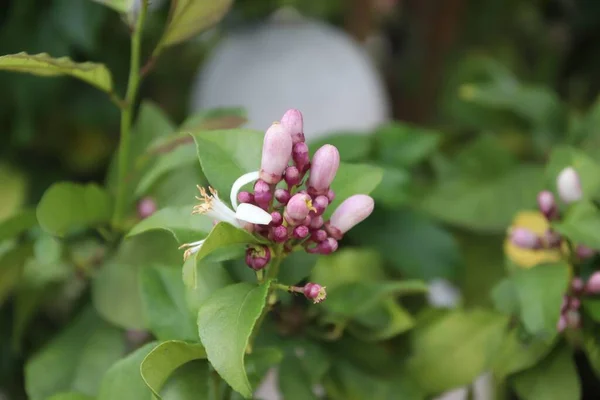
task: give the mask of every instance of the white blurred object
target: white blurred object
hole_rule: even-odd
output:
[[[461,294],[459,290],[448,281],[443,279],[436,279],[429,282],[428,301],[431,306],[439,308],[453,308],[459,305],[461,298]]]
[[[250,128],[264,130],[288,109],[293,108],[299,109],[304,115],[305,133],[308,140],[337,131],[369,131],[389,119],[389,104],[383,84],[367,52],[343,32],[321,22],[304,18],[293,10],[285,9],[278,12],[266,23],[258,27],[231,34],[219,44],[200,72],[193,87],[191,102],[191,111],[221,107],[242,107],[247,109]]]

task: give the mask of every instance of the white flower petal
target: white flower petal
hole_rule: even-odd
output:
[[[231,203],[234,210],[237,210],[238,206],[237,197],[238,193],[243,186],[251,182],[255,181],[259,179],[259,171],[250,172],[245,174],[241,176],[236,180],[232,186],[230,197]]]
[[[237,209],[236,214],[237,219],[255,224],[264,225],[268,225],[272,219],[271,214],[259,207],[251,204],[245,203],[241,203]]]

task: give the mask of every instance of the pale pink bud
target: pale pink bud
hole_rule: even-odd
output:
[[[321,229],[314,231],[311,235],[311,239],[316,242],[321,242],[327,239],[327,233],[325,230]]]
[[[301,182],[301,177],[300,173],[297,168],[298,167],[292,166],[290,166],[286,168],[284,178],[286,182],[289,186],[294,186]]]
[[[273,123],[266,132],[264,138],[261,163],[260,178],[269,184],[276,184],[281,180],[283,172],[287,166],[291,156],[292,148],[292,139],[288,131],[280,123]]]
[[[282,225],[275,227],[272,230],[272,237],[274,241],[278,243],[282,243],[286,241],[288,238],[288,232],[286,227]]]
[[[266,267],[269,262],[271,257],[271,253],[269,247],[261,245],[257,246],[252,246],[247,248],[245,260],[247,265],[251,268],[256,271],[260,270]]]
[[[561,315],[557,324],[557,330],[559,333],[563,332],[566,328],[568,324],[568,323],[567,319],[565,315]]]
[[[374,201],[370,196],[359,194],[350,197],[342,202],[333,213],[330,220],[326,225],[326,229],[333,238],[341,239],[342,235],[369,216],[372,212],[374,208]]]
[[[329,201],[327,197],[323,195],[319,195],[314,199],[313,204],[316,210],[316,214],[319,216],[323,214],[329,204]]]
[[[297,193],[288,202],[284,212],[284,217],[289,224],[293,226],[297,225],[303,222],[313,208],[311,199],[309,195],[302,193]]]
[[[303,239],[308,236],[309,232],[309,228],[308,227],[304,225],[301,225],[294,228],[293,233],[294,238],[299,239]]]
[[[303,225],[307,227],[309,227],[312,221],[311,213],[309,213],[301,223],[301,225]]]
[[[340,161],[340,157],[339,152],[335,146],[329,145],[325,145],[318,149],[313,157],[310,170],[310,175],[307,184],[309,193],[313,195],[327,194],[329,190],[330,186],[334,179],[338,169]]]
[[[275,190],[275,198],[280,204],[285,205],[289,202],[290,198],[290,192],[285,189],[279,188]]]
[[[583,245],[578,245],[576,249],[576,253],[579,258],[582,259],[587,259],[592,257],[596,254],[595,250]]]
[[[279,212],[275,211],[271,213],[271,215],[272,219],[270,225],[275,227],[281,225],[283,221],[283,217],[282,216]]]
[[[237,198],[239,203],[253,203],[254,201],[254,196],[253,194],[246,191],[243,191],[238,193]]]
[[[157,207],[156,203],[153,199],[149,197],[145,197],[138,203],[138,207],[137,208],[139,217],[143,219],[148,217],[155,213],[157,211]]]
[[[543,191],[539,193],[537,198],[538,204],[540,210],[546,217],[549,220],[555,219],[557,216],[557,208],[554,196],[551,191]]]
[[[581,304],[581,303],[580,299],[576,298],[571,298],[570,302],[569,303],[569,309],[574,310],[578,310]]]
[[[263,180],[259,180],[255,183],[254,190],[254,199],[257,205],[261,207],[267,209],[272,199],[272,195],[271,193],[269,184]]]
[[[300,172],[305,172],[309,165],[310,164],[309,151],[307,144],[303,142],[298,143],[294,144],[292,152],[292,157],[297,167]]]
[[[525,249],[538,249],[542,247],[542,243],[540,238],[533,232],[526,228],[519,227],[511,229],[510,235],[510,239],[513,244],[518,247]]]
[[[289,132],[292,138],[293,143],[305,142],[305,138],[303,128],[303,118],[301,112],[295,109],[290,109],[285,113],[281,119],[281,123]]]
[[[584,281],[580,277],[576,277],[571,280],[571,290],[576,293],[580,293],[584,289],[585,285]]]
[[[316,216],[311,219],[310,226],[311,229],[319,229],[323,226],[324,222],[323,217],[321,216]]]
[[[335,197],[335,192],[331,189],[330,188],[327,194],[327,197],[329,201],[329,203],[332,203],[334,201]]]
[[[323,301],[326,297],[326,288],[319,285],[315,283],[308,283],[303,287],[303,292],[306,298],[312,300],[315,304]]]
[[[560,172],[557,178],[557,190],[563,202],[567,203],[571,203],[580,200],[583,196],[579,175],[573,167],[567,167]]]
[[[325,255],[331,254],[332,253],[336,251],[338,247],[338,243],[337,240],[331,237],[328,237],[327,239],[319,243],[318,248],[319,253]]]
[[[600,271],[595,271],[589,278],[585,286],[585,292],[589,294],[600,294]]]

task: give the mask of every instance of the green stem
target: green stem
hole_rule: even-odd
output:
[[[126,181],[129,164],[131,127],[132,123],[132,116],[140,80],[140,59],[142,34],[148,6],[148,0],[142,0],[142,4],[132,36],[131,44],[130,67],[128,85],[125,100],[125,106],[121,110],[121,121],[120,128],[121,132],[118,157],[118,176],[116,201],[113,218],[113,227],[120,224],[125,214],[127,193]]]

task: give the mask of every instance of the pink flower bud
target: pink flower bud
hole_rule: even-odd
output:
[[[138,204],[137,208],[139,217],[143,219],[148,217],[155,213],[157,211],[157,207],[156,203],[153,199],[149,197],[144,197]]]
[[[538,194],[537,199],[539,208],[541,212],[545,215],[545,217],[549,220],[555,219],[557,216],[557,208],[554,196],[551,191],[543,191]]]
[[[255,183],[254,190],[254,199],[257,205],[264,209],[268,208],[269,205],[272,199],[272,195],[271,193],[269,184],[263,180],[259,180]]]
[[[295,109],[290,109],[285,113],[281,119],[281,124],[289,131],[292,138],[293,143],[305,142],[305,138],[303,130],[303,118],[301,112]]]
[[[290,198],[290,192],[284,189],[279,188],[275,190],[275,197],[278,202],[283,205],[285,205],[289,202]]]
[[[335,192],[331,189],[330,188],[327,194],[327,198],[328,198],[330,204],[334,201],[335,197]]]
[[[596,254],[595,250],[583,245],[578,245],[576,248],[576,253],[578,258],[583,259],[587,259],[592,257]]]
[[[313,208],[311,198],[306,194],[301,193],[297,193],[290,199],[285,209],[284,213],[284,217],[289,224],[293,226],[297,225],[303,222],[310,212]]]
[[[315,283],[308,283],[303,287],[303,292],[306,298],[312,300],[315,304],[321,302],[326,299],[326,288],[319,285]]]
[[[548,230],[544,233],[543,240],[545,247],[550,248],[555,248],[560,247],[561,242],[562,238],[561,237],[558,233],[551,230]]]
[[[595,271],[589,278],[585,286],[585,292],[589,294],[600,294],[600,271]]]
[[[557,189],[562,201],[568,204],[580,200],[583,196],[579,175],[573,167],[567,167],[560,172],[557,178]]]
[[[297,168],[297,167],[294,166],[290,166],[286,168],[284,178],[288,186],[294,186],[301,182],[301,177],[300,173]]]
[[[572,291],[577,294],[582,292],[584,289],[585,285],[583,280],[579,277],[576,277],[571,280],[571,285],[570,283],[571,289]]]
[[[323,217],[321,216],[314,216],[311,220],[309,227],[312,229],[319,229],[323,226],[324,222]]]
[[[243,191],[238,193],[237,198],[239,203],[250,203],[250,204],[254,203],[254,196],[253,194],[246,191]]]
[[[312,221],[312,218],[310,214],[314,212],[310,212],[301,223],[301,225],[308,227],[309,227]]]
[[[310,164],[309,151],[307,144],[302,142],[300,142],[293,145],[292,156],[295,164],[300,172],[305,172]]]
[[[263,146],[261,163],[260,178],[269,184],[276,184],[281,180],[283,172],[287,166],[291,156],[292,148],[292,139],[288,131],[280,123],[273,123],[266,132],[264,139]]]
[[[257,245],[255,246],[251,246],[247,248],[246,253],[245,261],[248,266],[256,271],[263,269],[269,262],[271,257],[271,253],[269,247],[261,245]]]
[[[565,315],[561,315],[557,324],[557,330],[559,333],[563,332],[566,328],[568,324],[568,323],[567,319]]]
[[[330,220],[326,225],[326,229],[331,236],[339,240],[345,233],[368,217],[372,212],[374,208],[374,200],[369,196],[361,194],[354,195],[343,201],[341,205],[337,207],[332,215]]]
[[[316,210],[316,214],[319,216],[323,214],[329,204],[329,201],[327,197],[323,195],[319,195],[314,199],[313,204]]]
[[[282,215],[278,212],[274,211],[276,212],[272,212],[271,215],[272,219],[270,225],[276,227],[281,225],[283,221],[283,219]]]
[[[340,161],[340,157],[339,152],[335,146],[329,145],[325,145],[318,149],[313,157],[310,170],[310,175],[307,184],[310,194],[319,195],[328,193],[330,186],[334,179],[338,169]]]
[[[581,316],[579,312],[575,310],[568,310],[565,314],[565,315],[567,322],[567,326],[572,329],[576,329],[580,327],[581,325]]]
[[[581,304],[581,303],[580,299],[572,297],[570,300],[568,308],[572,310],[578,310]]]
[[[272,228],[271,235],[272,233],[272,238],[275,242],[280,243],[287,241],[288,237],[288,232],[286,227],[281,225],[276,227]]]
[[[560,310],[561,310],[561,314],[565,312],[565,311],[568,307],[570,302],[570,300],[569,296],[563,296],[563,299]]]
[[[541,239],[532,231],[526,228],[519,227],[511,229],[510,236],[511,241],[515,246],[526,249],[541,249],[542,245]]]
[[[295,239],[303,239],[308,236],[309,232],[309,228],[308,227],[304,225],[300,225],[300,226],[295,227],[293,231],[293,235]]]
[[[330,237],[318,244],[318,250],[320,254],[327,255],[332,253],[336,251],[338,247],[338,243],[336,239]]]
[[[311,239],[316,242],[319,243],[327,239],[327,232],[324,230],[320,229],[315,231],[311,234]]]

